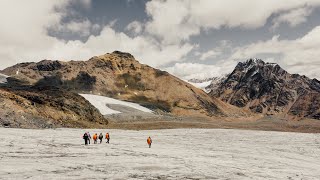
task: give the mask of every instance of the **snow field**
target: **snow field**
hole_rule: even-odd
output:
[[[320,179],[320,134],[312,134],[235,130],[213,129],[186,129],[164,130],[135,131],[125,130],[92,130],[70,129],[29,130],[23,129],[0,129],[0,179],[20,179],[24,178],[37,179],[159,179]],[[106,144],[104,139],[103,144],[93,144],[85,146],[82,136],[85,131],[90,131],[92,137],[93,133],[110,133],[110,144]],[[152,148],[149,149],[146,140],[149,135],[153,140]]]

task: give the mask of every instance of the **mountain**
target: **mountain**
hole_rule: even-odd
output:
[[[294,119],[307,118],[320,119],[320,82],[316,79],[309,79],[308,77],[289,73],[283,69],[278,64],[272,63],[266,63],[259,59],[250,59],[245,62],[238,63],[233,72],[224,79],[216,84],[211,90],[210,95],[230,104],[247,109],[257,113],[262,113],[268,115],[278,115],[285,118]]]
[[[188,83],[198,88],[203,90],[204,91],[208,93],[209,91],[210,93],[210,89],[206,88],[211,84],[213,78],[199,79],[194,78],[192,79],[187,80]]]
[[[212,79],[209,85],[205,87],[206,91],[206,92],[210,93],[212,91],[216,91],[217,89],[224,80],[227,79],[227,78],[229,74],[225,74],[227,75],[223,75],[216,77],[210,78]]]
[[[98,110],[82,97],[77,94],[59,89],[53,88],[47,88],[35,86],[18,85],[18,82],[11,82],[16,80],[9,78],[8,83],[0,86],[0,126],[6,127],[25,128],[44,128],[67,127],[89,128],[94,127],[104,127],[108,124],[108,120],[103,117]]]
[[[29,85],[40,87],[45,87],[50,86],[77,93],[95,94],[138,103],[159,113],[168,113],[176,115],[190,115],[221,116],[237,115],[246,114],[241,109],[234,107],[215,98],[211,97],[201,90],[165,72],[140,63],[130,54],[118,51],[115,52],[93,57],[86,61],[71,61],[67,62],[46,60],[41,61],[37,63],[23,63],[4,69],[1,73],[11,76],[20,80]]]
[[[223,75],[215,77],[202,79],[197,79],[195,78],[187,80],[187,82],[200,89],[201,89],[207,93],[210,93],[212,91],[216,91],[216,88],[227,78],[228,74],[223,74]]]

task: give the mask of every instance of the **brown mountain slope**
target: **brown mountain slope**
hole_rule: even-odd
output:
[[[238,108],[226,104],[217,99],[211,97],[201,90],[196,88],[189,84],[163,71],[139,63],[131,54],[116,51],[112,53],[93,57],[87,61],[75,61],[65,62],[44,60],[38,63],[23,63],[7,68],[1,72],[7,75],[12,76],[39,86],[46,86],[48,84],[79,93],[90,93],[104,95],[115,98],[139,103],[147,107],[178,115],[199,115],[218,116],[241,115],[247,114]]]
[[[13,87],[10,82],[12,79],[6,84],[0,84],[0,126],[26,128],[41,128],[64,127],[79,127],[84,128],[103,127],[109,123],[99,112],[99,111],[81,96],[77,94],[54,88],[49,88],[29,86],[22,86],[15,84]]]
[[[213,86],[214,88],[210,93],[211,96],[216,97],[235,106],[246,108],[254,112],[270,115],[280,115],[287,118],[294,119],[307,118],[320,119],[320,82],[315,79],[310,79],[304,76],[301,76],[297,74],[291,74],[282,69],[279,65],[272,63],[266,63],[258,59],[251,59],[243,63],[239,63],[231,74],[227,76],[227,78]]]

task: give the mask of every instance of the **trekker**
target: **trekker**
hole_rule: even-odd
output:
[[[103,138],[103,134],[101,132],[99,136],[100,143],[101,145]]]
[[[151,148],[152,140],[150,136],[149,136],[147,140],[147,142],[149,146],[149,148]]]
[[[96,132],[93,136],[94,144],[97,144],[97,140],[98,136]]]
[[[110,137],[109,133],[106,133],[105,139],[107,139],[107,142],[105,142],[109,144]]]
[[[89,132],[87,132],[88,138],[88,142],[90,145],[91,136]]]
[[[88,145],[88,137],[87,133],[84,133],[83,138],[85,142],[85,145]]]

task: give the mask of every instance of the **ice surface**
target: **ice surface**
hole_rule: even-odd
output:
[[[105,115],[109,114],[113,114],[122,113],[119,111],[117,111],[107,107],[106,105],[109,104],[116,104],[130,107],[144,112],[152,113],[152,111],[151,110],[140,105],[135,103],[128,102],[122,101],[107,97],[103,96],[94,95],[90,94],[79,94],[82,96],[86,99],[94,106],[99,110],[101,114]]]
[[[21,179],[25,178],[34,179],[154,179],[320,179],[320,134],[313,134],[235,130],[213,129],[190,129],[139,131],[119,130],[92,130],[70,129],[29,130],[23,129],[11,129],[1,128],[0,133],[0,179]],[[84,146],[82,136],[85,131],[90,131],[91,135],[95,133],[104,133],[109,132],[111,137],[110,144],[103,143]],[[148,148],[146,140],[149,135],[153,140],[152,149]]]

